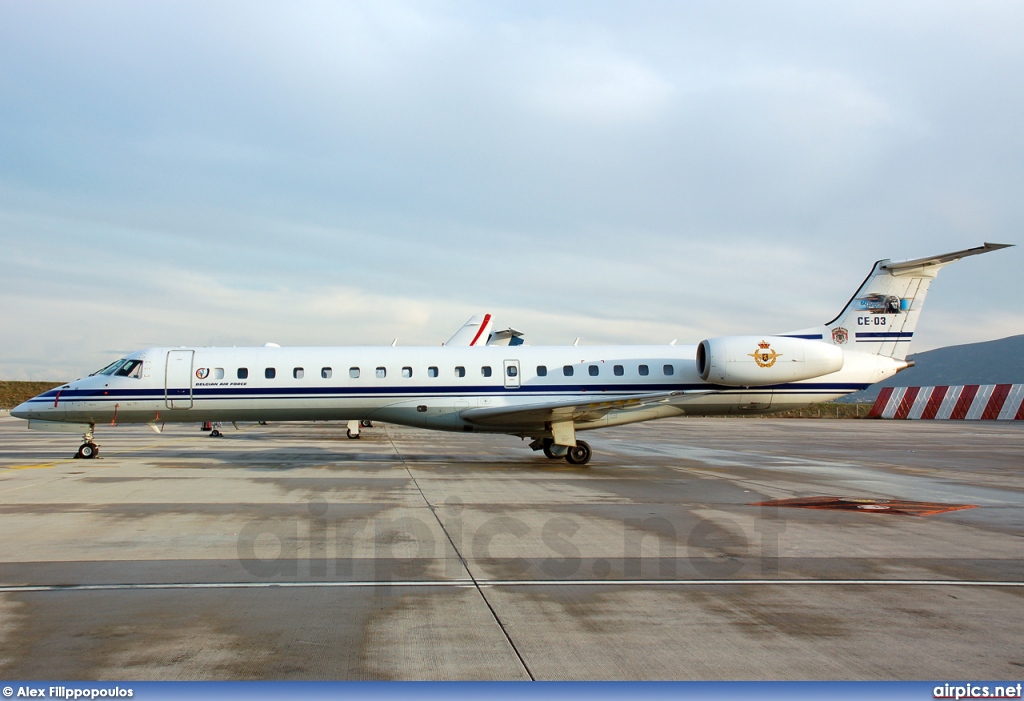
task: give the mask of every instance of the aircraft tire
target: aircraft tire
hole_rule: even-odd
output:
[[[364,428],[369,428],[373,427],[372,421],[367,419],[368,420],[363,420],[360,422],[360,426]]]
[[[592,451],[588,443],[577,440],[577,446],[569,448],[565,456],[568,463],[575,465],[586,465],[591,459],[592,455]]]
[[[543,449],[544,455],[549,459],[556,460],[566,456],[563,455],[561,456],[555,454],[552,450],[554,444],[551,439],[546,439],[544,442]]]
[[[80,446],[76,454],[76,458],[87,459],[94,459],[98,454],[98,448],[94,443],[88,442]]]
[[[217,429],[213,429],[210,434],[211,437],[221,437],[222,433]]]
[[[350,439],[358,439],[360,438],[360,434],[356,433],[349,429],[347,429],[347,437]]]

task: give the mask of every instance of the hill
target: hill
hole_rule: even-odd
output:
[[[34,382],[18,381],[6,381],[0,380],[0,409],[10,409],[32,397],[63,384],[62,382],[39,381]]]
[[[979,384],[1024,383],[1024,334],[998,340],[946,347],[909,355],[915,362],[915,366],[869,388],[844,398],[843,402],[873,402],[882,387],[888,387]]]

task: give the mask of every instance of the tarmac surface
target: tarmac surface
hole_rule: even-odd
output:
[[[586,468],[548,460],[514,437],[429,432],[381,424],[348,441],[340,424],[227,425],[224,438],[209,438],[195,425],[170,426],[159,436],[146,427],[98,427],[99,459],[73,460],[79,436],[28,431],[22,421],[0,414],[0,677],[8,679],[980,679],[1019,680],[1024,676],[1024,429],[1021,423],[750,419],[674,419],[587,433],[595,458]],[[845,511],[757,505],[762,501],[821,496],[845,498]],[[899,514],[879,500],[922,501],[970,507],[924,516]]]

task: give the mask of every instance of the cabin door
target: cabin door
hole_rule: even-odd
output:
[[[193,407],[192,384],[192,370],[194,351],[190,350],[173,350],[168,352],[166,369],[165,398],[167,407],[171,409],[187,409]]]

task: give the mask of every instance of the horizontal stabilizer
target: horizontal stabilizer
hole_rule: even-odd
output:
[[[977,255],[1014,246],[1010,244],[986,243],[981,246],[935,256],[893,263],[887,262],[880,265],[880,269],[889,270],[894,274],[899,275],[926,270],[930,268],[938,268],[966,257]]]
[[[514,346],[523,345],[523,333],[511,327],[501,331],[490,332],[486,345],[489,346]]]

